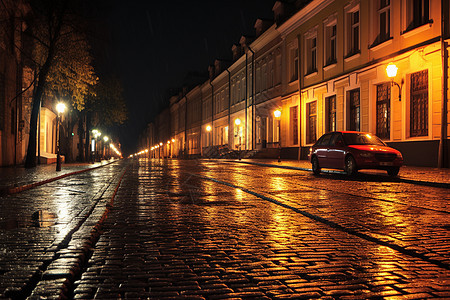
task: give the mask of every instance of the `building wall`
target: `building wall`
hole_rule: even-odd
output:
[[[224,144],[223,132],[228,132],[228,148],[236,148],[240,136],[244,149],[262,149],[266,147],[277,147],[279,140],[286,156],[305,159],[308,149],[322,134],[331,130],[359,130],[378,134],[386,142],[402,151],[406,164],[436,166],[441,133],[444,129],[443,144],[447,143],[449,129],[448,114],[448,102],[444,109],[443,82],[449,78],[444,72],[443,55],[441,33],[441,0],[429,0],[422,17],[415,20],[413,1],[403,0],[393,1],[387,6],[380,6],[385,1],[373,0],[314,0],[285,21],[272,26],[252,40],[246,37],[240,39],[243,55],[235,60],[226,70],[215,67],[215,73],[210,82],[205,82],[200,89],[201,123],[197,125],[198,113],[188,101],[189,136],[201,135],[201,144],[206,146],[210,134],[215,146]],[[179,102],[171,106],[171,113],[178,115],[181,124],[185,111]],[[398,69],[397,75],[392,80],[387,76],[386,67],[394,63]],[[280,136],[277,121],[273,116],[273,110],[282,108]],[[182,138],[184,129],[182,124],[174,133]],[[241,119],[242,132],[234,122],[237,118]],[[208,124],[213,126],[211,133],[205,132]],[[448,19],[449,9],[447,4],[444,11]],[[239,49],[235,46],[233,50],[236,55]],[[448,147],[443,151],[449,156]],[[285,20],[275,15],[276,20]]]

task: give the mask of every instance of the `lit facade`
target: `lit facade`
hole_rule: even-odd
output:
[[[233,61],[224,65],[218,60],[210,69],[210,80],[189,91],[170,104],[172,134],[183,148],[185,144],[188,155],[204,155],[211,152],[211,147],[226,147],[235,151],[240,143],[242,150],[257,150],[260,156],[273,154],[281,139],[282,157],[306,159],[309,147],[324,133],[335,130],[354,130],[375,133],[388,144],[402,151],[406,165],[448,166],[448,70],[449,1],[431,0],[417,1],[399,0],[395,1],[381,0],[313,0],[286,19],[286,3],[277,0],[273,8],[276,23],[258,20],[255,25],[257,38],[242,37],[239,45],[233,46]],[[394,63],[398,69],[396,76],[389,79],[385,68]],[[281,108],[281,131],[272,112]],[[241,119],[240,125],[236,125],[235,119]]]

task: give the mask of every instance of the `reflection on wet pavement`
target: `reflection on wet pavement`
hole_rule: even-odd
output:
[[[142,159],[133,163],[133,167],[125,177],[101,236],[85,272],[75,286],[74,295],[81,298],[97,297],[174,298],[216,299],[225,298],[325,298],[360,299],[389,297],[428,298],[450,296],[448,284],[449,270],[443,267],[329,226],[245,191],[246,189],[275,198],[279,201],[331,220],[344,226],[383,238],[394,238],[403,247],[420,245],[426,240],[424,249],[446,259],[449,235],[437,229],[429,229],[432,215],[445,225],[448,218],[433,210],[427,210],[428,203],[413,200],[414,210],[405,210],[405,205],[382,201],[364,195],[371,187],[364,188],[363,184],[338,180],[311,179],[308,175],[299,175],[291,170],[277,170],[235,165],[219,165],[215,162],[165,160],[159,161]],[[240,189],[204,179],[206,177],[244,187]],[[432,208],[436,205],[433,196],[429,196]],[[442,197],[440,190],[435,190],[435,197]],[[427,232],[425,237],[418,236],[421,231]],[[395,188],[403,189],[404,185],[400,184]],[[425,211],[426,217],[418,218]]]

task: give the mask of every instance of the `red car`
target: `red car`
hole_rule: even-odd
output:
[[[403,163],[403,158],[401,153],[397,150],[387,146],[383,141],[373,134],[363,132],[347,131],[337,131],[324,134],[310,149],[309,158],[312,164],[312,171],[316,174],[320,173],[322,168],[338,169],[342,169],[349,175],[354,175],[359,169],[379,169],[386,170],[390,176],[397,176],[399,170]]]

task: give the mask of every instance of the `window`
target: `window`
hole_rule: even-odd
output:
[[[267,65],[264,61],[264,63],[262,67],[262,76],[261,80],[262,86],[262,91],[265,91],[267,88],[267,82],[268,84],[267,77],[268,77],[267,74]]]
[[[279,142],[279,127],[280,123],[277,119],[273,118],[275,119],[272,119],[273,123],[273,142],[275,143]]]
[[[390,139],[390,109],[391,87],[391,83],[385,83],[383,84],[377,85],[376,94],[376,135],[382,139]]]
[[[315,36],[310,38],[309,37],[306,41],[307,53],[307,64],[306,62],[307,68],[307,72],[305,73],[309,74],[313,73],[317,71],[317,37]]]
[[[326,98],[326,130],[327,132],[336,131],[336,95],[329,97]]]
[[[408,21],[406,31],[408,31],[421,26],[429,22],[429,0],[407,0],[407,19]]]
[[[390,0],[380,0],[379,3],[378,13],[379,31],[378,42],[380,43],[385,41],[389,39],[390,37]]]
[[[330,65],[336,63],[337,59],[336,52],[336,35],[337,29],[336,24],[332,24],[325,27],[325,66]]]
[[[4,75],[0,74],[0,107],[3,109],[0,109],[0,130],[3,130],[5,117],[3,107],[5,107],[5,84]]]
[[[347,32],[347,37],[346,35],[347,43],[347,57],[352,56],[360,52],[360,32],[359,5],[357,5],[348,10],[346,16]]]
[[[274,85],[274,62],[271,56],[268,63],[268,88],[272,88]]]
[[[316,141],[316,103],[315,101],[313,102],[307,103],[307,112],[308,116],[307,121],[307,136],[306,136],[308,144],[313,143]]]
[[[11,125],[11,134],[15,134],[16,125],[15,122],[15,113],[14,109],[11,109],[11,121],[10,119]]]
[[[424,136],[428,135],[428,74],[427,70],[422,71],[411,74],[411,86],[410,93],[411,97],[410,104],[410,137]]]
[[[349,108],[349,115],[348,124],[349,130],[354,131],[360,131],[360,90],[358,89],[354,89],[356,90],[352,90],[347,93]]]
[[[298,143],[298,106],[295,106],[290,108],[290,119],[292,139],[294,145],[297,145]]]
[[[277,54],[276,57],[275,62],[276,60],[275,69],[276,73],[275,74],[275,84],[277,84],[281,83],[281,54]]]
[[[294,48],[296,49],[291,49],[290,54],[291,61],[290,66],[290,82],[297,80],[298,80],[298,57],[299,55],[298,48]]]

